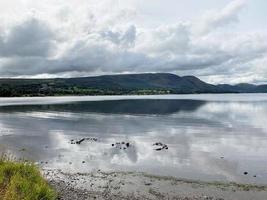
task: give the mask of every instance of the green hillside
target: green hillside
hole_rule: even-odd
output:
[[[3,97],[28,96],[49,96],[72,95],[130,95],[134,94],[138,95],[149,94],[183,94],[206,93],[242,92],[256,92],[267,91],[265,85],[257,86],[245,84],[235,86],[229,85],[218,85],[218,86],[206,83],[193,76],[187,76],[181,77],[173,74],[163,73],[147,73],[145,74],[108,75],[92,77],[70,78],[42,79],[0,79],[0,96]]]

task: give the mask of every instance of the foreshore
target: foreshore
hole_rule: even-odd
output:
[[[69,200],[106,199],[112,200],[143,199],[151,200],[164,199],[168,200],[172,199],[177,200],[249,200],[266,200],[267,194],[267,186],[250,185],[234,183],[204,182],[178,179],[173,177],[167,177],[155,176],[143,173],[133,172],[104,172],[99,170],[94,172],[84,174],[80,173],[65,173],[59,170],[45,170],[44,174],[49,182],[57,191],[59,195],[59,199]]]

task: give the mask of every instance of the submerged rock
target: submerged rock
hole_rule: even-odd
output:
[[[112,144],[112,147],[119,149],[121,149],[125,150],[129,148],[130,147],[130,143],[128,142],[117,142],[114,144]]]
[[[167,145],[160,142],[157,142],[152,145],[155,146],[159,147],[153,150],[160,151],[165,149],[166,151],[168,148],[168,146]]]
[[[94,138],[89,137],[87,138],[83,138],[79,140],[76,141],[72,139],[71,142],[71,144],[80,144],[85,141],[90,141],[97,142],[98,140],[99,139],[92,137]]]

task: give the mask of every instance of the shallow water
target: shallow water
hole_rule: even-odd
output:
[[[142,171],[159,175],[175,176],[181,178],[209,181],[233,181],[247,183],[258,183],[267,184],[267,94],[232,94],[210,95],[177,95],[155,96],[79,97],[18,98],[0,98],[0,152],[14,155],[38,162],[43,168],[55,168],[73,172],[87,172],[100,169],[108,171],[113,170]],[[79,145],[70,143],[72,139],[77,140],[85,137],[96,137],[98,142],[86,141]],[[130,142],[130,147],[126,149],[113,148],[112,144],[123,141]],[[161,142],[168,145],[168,150],[155,151],[154,142]],[[243,174],[248,171],[248,175]]]

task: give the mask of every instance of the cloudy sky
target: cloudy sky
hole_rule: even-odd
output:
[[[199,1],[193,0],[69,0],[44,0],[40,1],[32,0],[0,0],[0,77],[63,77],[88,76],[104,74],[154,72],[168,72],[180,75],[194,75],[211,83],[232,83],[247,82],[259,84],[267,82],[267,0],[203,0]]]

